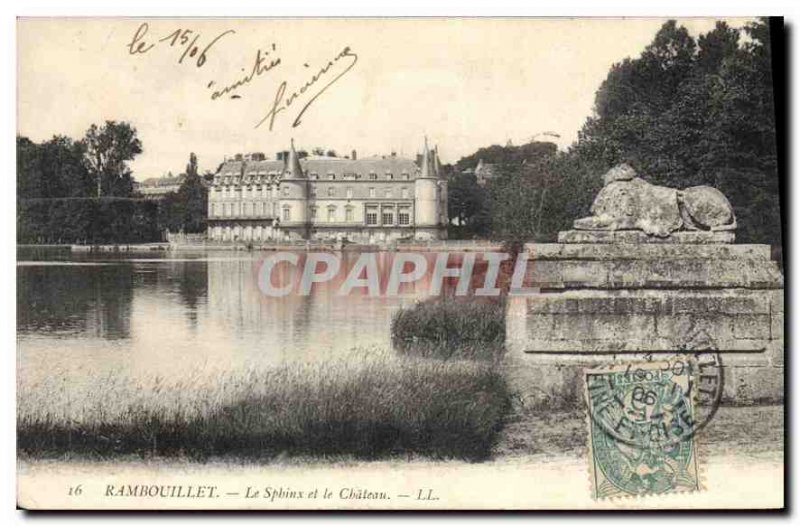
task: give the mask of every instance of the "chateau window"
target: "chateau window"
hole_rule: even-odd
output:
[[[244,203],[243,206],[243,214],[244,216],[248,216],[249,214],[249,203]]]
[[[367,207],[365,215],[366,219],[366,225],[378,225],[378,212],[377,207],[373,206],[374,207]]]
[[[311,185],[310,190],[310,195],[312,198],[316,197],[317,193],[317,190],[316,185]]]
[[[289,221],[291,216],[290,215],[290,208],[287,206],[283,208],[283,220],[285,221]]]
[[[262,202],[261,205],[261,216],[266,216],[267,214],[267,204],[266,202]]]
[[[354,212],[353,207],[347,206],[345,212],[345,220],[348,222],[352,222],[354,219]]]
[[[375,189],[374,187],[370,187],[369,190],[369,197],[371,198],[375,198]]]
[[[406,207],[402,207],[398,209],[398,224],[404,226],[410,225],[410,208]]]
[[[385,197],[388,198],[392,198],[392,193],[391,189],[386,189],[385,192]]]
[[[282,193],[283,197],[288,197],[289,195],[289,190],[288,186],[284,186],[282,189]]]
[[[328,197],[334,197],[335,195],[335,188],[333,187],[329,187],[328,190]]]
[[[352,187],[347,187],[346,190],[346,196],[348,199],[352,199],[353,197],[353,192]]]
[[[384,208],[382,211],[382,225],[390,225],[394,224],[394,212],[393,208]]]
[[[316,220],[317,216],[317,207],[311,207],[310,212],[311,218],[312,220]]]
[[[403,199],[407,199],[409,195],[408,188],[404,187],[401,190],[401,195]]]
[[[327,218],[328,222],[335,222],[336,209],[335,206],[329,206],[327,212],[328,210],[328,214]]]
[[[210,216],[213,217],[215,216],[215,204],[212,203],[210,206]]]

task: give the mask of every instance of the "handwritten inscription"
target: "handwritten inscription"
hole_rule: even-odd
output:
[[[193,59],[197,56],[195,64],[197,68],[202,67],[206,62],[209,51],[219,40],[227,35],[235,33],[235,30],[226,30],[212,39],[201,49],[201,35],[193,30],[180,28],[157,40],[153,41],[147,38],[149,27],[148,23],[142,23],[137,29],[128,45],[128,51],[130,55],[145,54],[161,43],[165,43],[172,48],[184,49],[178,60],[179,65],[188,57]]]
[[[211,95],[211,99],[215,100],[225,95],[230,95],[231,98],[241,98],[241,95],[235,93],[238,89],[250,83],[257,77],[268,72],[281,64],[281,57],[270,58],[271,52],[277,51],[276,45],[272,43],[271,50],[262,51],[261,49],[257,50],[254,62],[252,68],[248,74],[232,83],[226,85],[220,89],[214,89]],[[207,88],[213,88],[217,85],[215,81],[210,81]]]
[[[269,130],[272,130],[277,116],[281,112],[289,109],[292,104],[310,91],[314,95],[310,95],[305,104],[298,113],[292,125],[293,129],[302,123],[302,117],[311,105],[329,88],[348,72],[358,62],[358,57],[349,47],[345,47],[342,51],[314,74],[297,90],[286,96],[287,82],[283,81],[278,87],[268,113],[254,126],[258,128],[265,122],[269,121]],[[323,78],[332,77],[328,74],[341,59],[347,62],[346,67],[315,91],[311,89]]]
[[[299,108],[293,119],[291,127],[295,128],[301,125],[303,117],[312,105],[318,101],[322,95],[354,67],[358,60],[358,56],[349,46],[345,46],[332,58],[319,68],[315,68],[304,62],[303,67],[312,71],[305,81],[296,88],[290,88],[288,81],[275,79],[278,87],[267,92],[273,94],[268,100],[266,113],[255,124],[254,128],[259,128],[266,124],[269,131],[273,130],[280,115],[295,108]],[[187,57],[196,60],[195,64],[198,69],[204,65],[213,46],[222,38],[236,32],[229,29],[208,40],[199,33],[191,29],[179,28],[164,36],[154,39],[148,35],[150,29],[148,23],[142,23],[137,29],[127,45],[129,56],[145,55],[159,45],[183,49],[177,63],[182,64]],[[246,89],[250,89],[257,79],[266,78],[268,73],[281,67],[284,62],[278,51],[278,46],[273,43],[265,48],[260,48],[255,51],[253,60],[248,68],[242,68],[244,74],[224,82],[219,80],[211,80],[206,83],[206,87],[210,92],[209,98],[217,103],[244,98]]]

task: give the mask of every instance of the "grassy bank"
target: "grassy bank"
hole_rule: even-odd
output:
[[[488,363],[432,360],[406,357],[355,355],[338,361],[313,364],[288,364],[273,368],[253,368],[218,372],[203,370],[178,381],[156,376],[134,381],[124,374],[95,377],[83,382],[62,379],[67,376],[58,370],[42,381],[18,386],[18,446],[20,453],[34,457],[71,455],[101,457],[124,454],[188,456],[199,459],[215,456],[269,458],[278,455],[350,455],[361,460],[412,454],[436,458],[483,459],[489,456],[509,407],[507,387],[499,372]]]
[[[402,354],[443,359],[497,360],[504,353],[505,327],[505,301],[501,298],[493,298],[489,301],[471,301],[466,298],[462,301],[435,298],[400,310],[392,317],[391,332],[394,347]]]

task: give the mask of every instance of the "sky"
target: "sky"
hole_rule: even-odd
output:
[[[491,144],[524,144],[532,139],[551,140],[563,148],[572,143],[592,110],[595,93],[613,63],[639,55],[665,20],[649,18],[537,19],[168,19],[21,19],[18,23],[17,131],[37,142],[58,134],[80,139],[91,124],[107,120],[128,121],[136,128],[144,150],[130,165],[137,180],[184,171],[190,152],[197,153],[200,170],[215,170],[224,157],[240,152],[264,152],[269,158],[286,149],[293,138],[297,149],[326,148],[345,155],[356,149],[359,157],[392,153],[411,157],[422,148],[426,136],[431,146],[438,145],[442,162],[453,162]],[[714,28],[715,18],[678,19],[695,36]],[[245,78],[249,81],[216,97],[220,90]],[[731,26],[741,27],[748,19],[726,19]]]

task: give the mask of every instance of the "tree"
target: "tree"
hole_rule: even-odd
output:
[[[195,153],[191,153],[181,185],[177,191],[168,193],[161,201],[159,209],[159,217],[158,222],[162,229],[173,231],[183,231],[187,233],[200,233],[205,231],[208,201],[208,192],[202,176],[198,175],[197,158]]]
[[[87,149],[86,158],[90,173],[96,182],[96,196],[120,196],[127,197],[131,195],[133,187],[133,183],[130,170],[126,163],[134,159],[142,150],[141,142],[137,137],[137,130],[126,122],[107,121],[101,128],[93,124],[86,132],[85,141]]]
[[[183,181],[177,192],[177,198],[183,209],[183,228],[185,232],[190,233],[205,232],[208,201],[208,196],[207,189],[197,169],[197,158],[195,154],[191,152],[189,162],[186,168],[186,176]]]
[[[469,237],[488,233],[489,220],[488,205],[488,196],[485,189],[479,185],[474,173],[454,172],[448,178],[448,216],[458,224],[450,229],[454,231],[455,237]]]
[[[37,144],[24,137],[17,137],[17,195],[21,198],[48,198],[89,196],[91,189],[91,180],[84,162],[85,146],[81,141],[76,141],[64,136],[54,136],[51,140]]]
[[[694,41],[686,30],[672,21],[665,23],[639,58],[625,60],[613,66],[596,94],[594,113],[583,126],[573,152],[584,166],[595,165],[601,172],[620,162],[630,163],[647,181],[679,188],[707,184],[719,188],[731,201],[738,219],[737,239],[752,242],[780,243],[774,101],[773,101],[769,31],[765,20],[747,25],[743,30],[750,39],[742,44],[741,31],[721,22],[711,31]]]

